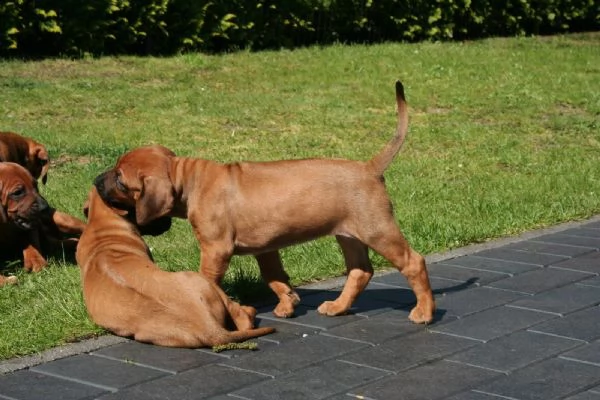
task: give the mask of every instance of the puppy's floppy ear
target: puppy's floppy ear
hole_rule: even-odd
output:
[[[90,203],[89,199],[87,199],[84,204],[83,207],[83,213],[86,219],[87,218],[88,218],[89,209],[89,205]]]
[[[8,221],[8,217],[4,208],[3,199],[0,199],[0,223],[7,223]],[[0,182],[0,193],[2,193],[3,189],[3,184],[4,183]]]
[[[143,177],[143,186],[141,190],[140,195],[136,203],[136,221],[138,225],[143,226],[156,219],[164,216],[171,212],[174,206],[175,198],[173,192],[173,187],[169,178],[161,178],[153,176]]]

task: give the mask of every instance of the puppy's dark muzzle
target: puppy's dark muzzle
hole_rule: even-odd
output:
[[[97,190],[100,196],[104,199],[106,193],[105,188],[105,184],[107,176],[110,171],[106,171],[95,178],[93,183]]]
[[[108,205],[115,208],[123,210],[130,210],[130,207],[115,200],[110,196],[110,190],[107,186],[107,182],[109,182],[110,174],[114,174],[114,171],[109,170],[97,176],[94,180],[94,184],[101,199]]]

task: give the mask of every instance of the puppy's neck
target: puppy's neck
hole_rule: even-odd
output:
[[[189,196],[202,185],[204,176],[207,176],[207,170],[213,167],[222,166],[222,165],[209,160],[187,157],[173,157],[171,164],[169,173],[172,181],[176,202],[173,210],[169,215],[180,218],[187,218],[188,206],[187,206]]]

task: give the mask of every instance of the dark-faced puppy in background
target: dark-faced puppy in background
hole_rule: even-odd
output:
[[[46,257],[42,256],[44,244],[55,245],[55,241],[61,241],[60,237],[63,233],[77,235],[81,233],[85,225],[83,221],[52,209],[43,197],[38,193],[36,180],[23,166],[10,162],[1,162],[0,167],[0,243],[2,257],[11,256],[10,252],[14,250],[22,255],[24,268],[28,271],[37,272],[47,265]],[[0,276],[0,286],[17,281],[14,277],[6,277]]]
[[[148,248],[135,224],[135,216],[128,211],[113,208],[104,202],[93,187],[86,203],[88,223],[78,243],[76,256],[81,272],[84,299],[89,314],[94,322],[120,336],[133,336],[136,340],[164,346],[193,348],[218,345],[241,341],[274,332],[272,327],[253,328],[256,309],[233,302],[217,285],[195,272],[165,272],[154,264]],[[161,216],[159,224],[150,223],[147,233],[160,234],[170,227],[170,218]],[[226,327],[232,321],[236,330],[229,331]]]
[[[0,132],[0,162],[14,162],[26,168],[36,180],[41,178],[42,183],[46,184],[49,165],[49,157],[46,148],[41,144],[30,138],[22,136],[12,132]]]
[[[250,254],[256,257],[263,278],[280,299],[273,313],[280,317],[290,317],[299,301],[299,295],[290,287],[288,275],[284,272],[278,249],[325,235],[334,235],[342,249],[347,269],[347,281],[337,300],[324,302],[317,310],[322,314],[334,316],[346,313],[373,276],[373,269],[368,256],[369,247],[386,258],[406,277],[416,296],[417,303],[408,317],[415,323],[427,323],[432,320],[435,307],[424,258],[411,248],[400,231],[384,183],[383,174],[402,146],[408,129],[408,115],[402,83],[396,82],[398,121],[396,134],[380,152],[367,162],[333,159],[290,160],[271,162],[247,162],[223,164],[208,160],[179,157],[161,145],[138,148],[120,157],[115,167],[97,178],[96,185],[102,196],[117,206],[135,207],[137,224],[144,225],[164,215],[189,219],[201,249],[201,272],[214,282],[221,282],[233,254]]]

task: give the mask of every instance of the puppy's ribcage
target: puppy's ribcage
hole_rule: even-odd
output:
[[[233,190],[229,193],[228,210],[235,237],[235,253],[242,254],[254,253],[258,251],[272,250],[326,235],[350,236],[368,242],[371,236],[380,234],[379,228],[394,221],[388,196],[381,179],[370,171],[365,163],[343,160],[302,160],[267,163],[254,163],[240,164],[238,170],[232,169]]]

